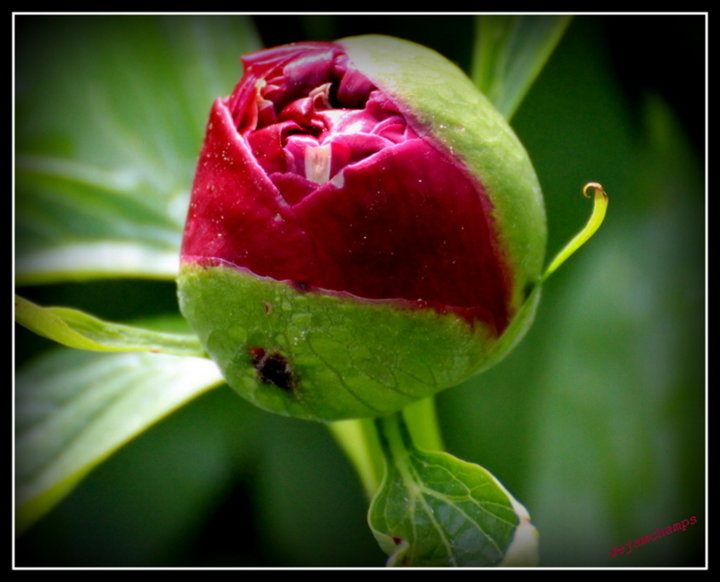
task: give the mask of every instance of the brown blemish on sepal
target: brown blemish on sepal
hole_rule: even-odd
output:
[[[258,380],[265,384],[271,384],[285,391],[294,392],[297,386],[297,380],[291,365],[286,356],[277,350],[268,351],[260,347],[250,347],[248,350],[252,364],[256,371]]]

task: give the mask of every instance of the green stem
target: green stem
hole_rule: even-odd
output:
[[[398,423],[402,421],[409,437],[422,448],[426,450],[443,450],[443,446],[436,414],[434,397],[430,397],[407,406],[403,411],[383,418],[376,422],[372,419],[354,419],[335,422],[327,425],[356,470],[368,499],[372,499],[380,486],[385,470],[385,462],[378,429],[378,422]]]
[[[384,460],[373,419],[353,419],[328,423],[329,429],[353,465],[361,481],[364,490],[368,498],[371,499],[380,486],[384,472]]]
[[[406,471],[404,469],[407,464],[405,460],[409,451],[413,446],[413,442],[412,437],[403,412],[392,414],[392,415],[376,419],[375,424],[379,438],[379,442],[386,457],[388,463],[390,463],[404,475]]]
[[[413,441],[420,448],[427,451],[443,451],[444,447],[437,417],[434,397],[430,397],[411,404],[404,408],[402,413]]]

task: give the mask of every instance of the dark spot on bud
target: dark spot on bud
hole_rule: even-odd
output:
[[[393,536],[392,539],[392,540],[395,545],[399,545],[403,542],[403,538]]]
[[[266,384],[272,384],[286,391],[292,392],[295,390],[297,383],[294,373],[290,364],[286,357],[278,351],[268,351],[263,348],[257,347],[250,347],[248,350],[252,364],[256,371],[258,380]]]
[[[293,281],[292,285],[295,290],[302,293],[309,291],[310,287],[310,286],[307,282],[303,281]]]
[[[265,315],[271,315],[273,311],[273,307],[271,303],[266,301],[263,302],[263,307]]]

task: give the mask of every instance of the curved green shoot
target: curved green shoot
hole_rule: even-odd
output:
[[[93,351],[112,352],[142,351],[180,356],[206,357],[197,337],[193,334],[166,333],[137,327],[107,322],[75,309],[59,307],[41,307],[21,297],[15,296],[15,316],[17,323],[39,335],[71,348]]]
[[[583,187],[583,195],[589,199],[591,196],[590,191],[594,191],[594,203],[592,213],[588,221],[581,231],[567,243],[559,253],[554,258],[546,269],[541,279],[540,284],[545,281],[572,255],[592,237],[599,228],[603,222],[606,214],[608,203],[608,196],[601,184],[594,182],[590,182]]]

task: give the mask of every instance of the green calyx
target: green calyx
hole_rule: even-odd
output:
[[[530,323],[531,316],[513,324],[500,339],[490,337],[483,325],[472,327],[454,314],[441,314],[431,309],[415,309],[392,302],[367,301],[353,297],[298,291],[290,285],[227,266],[205,266],[187,262],[182,265],[178,283],[180,309],[195,330],[208,353],[218,364],[228,384],[244,397],[261,408],[281,414],[322,421],[381,416],[398,410],[410,403],[457,384],[476,372],[488,366],[507,350],[510,335],[520,336]],[[529,310],[534,312],[534,300]]]
[[[460,160],[483,186],[492,205],[497,237],[513,279],[511,305],[516,310],[524,303],[526,289],[537,284],[542,271],[545,254],[547,234],[545,210],[538,179],[526,151],[506,121],[461,69],[433,50],[402,39],[378,35],[348,37],[337,42],[347,50],[350,60],[371,80],[394,99],[406,117],[413,122],[416,131],[435,141]]]

